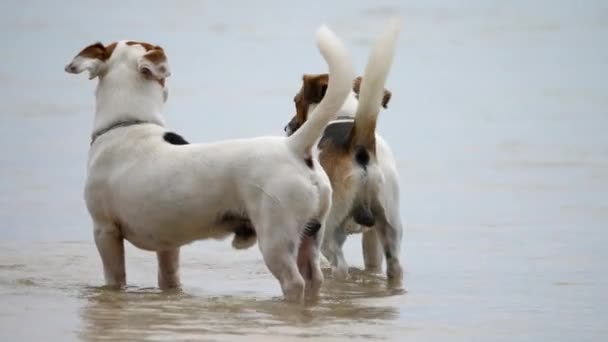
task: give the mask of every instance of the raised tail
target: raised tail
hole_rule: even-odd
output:
[[[309,116],[308,120],[293,134],[287,138],[289,144],[295,152],[306,158],[310,157],[312,148],[320,137],[326,125],[337,116],[338,111],[342,106],[352,87],[352,81],[355,77],[355,74],[350,55],[341,41],[327,26],[323,25],[317,30],[316,37],[318,47],[329,68],[329,81],[326,93],[322,100]]]
[[[372,50],[363,75],[359,97],[358,107],[355,116],[354,125],[351,138],[351,144],[355,147],[359,146],[375,152],[375,134],[377,119],[383,100],[385,83],[390,70],[395,52],[396,44],[400,29],[400,21],[397,19],[392,19],[387,28],[377,41]]]

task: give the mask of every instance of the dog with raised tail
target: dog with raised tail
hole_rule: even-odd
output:
[[[386,273],[391,284],[401,287],[403,274],[399,258],[403,231],[399,210],[399,186],[396,162],[389,146],[376,132],[376,122],[381,107],[386,108],[392,93],[384,88],[393,57],[400,26],[399,21],[393,20],[373,50],[363,76],[355,79],[351,93],[337,114],[339,118],[328,124],[318,145],[321,163],[329,177],[333,187],[332,207],[327,220],[322,249],[323,255],[329,260],[335,277],[344,279],[348,274],[348,267],[342,249],[348,235],[363,232],[362,247],[366,270],[381,271],[383,256],[386,260]],[[323,74],[304,74],[301,89],[294,98],[296,114],[285,127],[287,135],[295,134],[311,119],[310,115],[325,97],[331,75]]]
[[[316,33],[318,48],[328,64],[331,77],[325,97],[297,133],[289,137],[262,137],[191,145],[180,136],[165,129],[162,111],[168,94],[166,80],[170,73],[167,57],[162,47],[143,42],[122,41],[106,45],[98,43],[85,47],[65,68],[66,72],[75,74],[88,71],[90,79],[98,78],[96,93],[96,108],[85,189],[86,204],[93,222],[95,240],[103,265],[106,285],[119,288],[126,285],[124,239],[141,249],[157,252],[158,263],[158,285],[163,289],[179,287],[179,251],[181,246],[202,239],[220,239],[233,235],[232,245],[236,248],[251,247],[257,240],[266,265],[279,282],[285,298],[290,301],[301,301],[308,290],[317,293],[324,278],[319,263],[319,247],[327,215],[331,205],[331,184],[312,149],[325,127],[331,121],[349,93],[354,73],[349,53],[340,40],[329,28],[322,26]]]

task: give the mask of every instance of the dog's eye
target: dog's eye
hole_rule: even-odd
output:
[[[151,70],[148,68],[142,68],[141,71],[142,75],[144,75],[146,77],[151,77],[152,75]]]

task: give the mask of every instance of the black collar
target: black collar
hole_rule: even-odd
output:
[[[102,135],[114,129],[123,127],[127,127],[129,126],[143,124],[152,123],[154,122],[145,121],[141,120],[137,120],[133,119],[135,120],[130,120],[120,121],[113,124],[105,128],[95,132],[92,135],[91,142],[91,146],[95,141],[95,140],[101,136]]]

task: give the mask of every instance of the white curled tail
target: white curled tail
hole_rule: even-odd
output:
[[[329,81],[326,93],[322,100],[309,116],[308,120],[293,134],[288,139],[288,143],[295,152],[306,158],[311,157],[311,149],[317,141],[328,123],[335,118],[351,90],[353,80],[355,76],[354,70],[350,56],[347,50],[341,41],[327,26],[323,25],[317,30],[316,37],[318,47],[329,68]]]
[[[375,44],[372,50],[365,69],[360,89],[358,107],[356,112],[354,128],[351,143],[355,146],[361,146],[370,149],[375,149],[375,133],[377,118],[381,108],[385,84],[394,56],[401,25],[399,19],[393,19]]]

